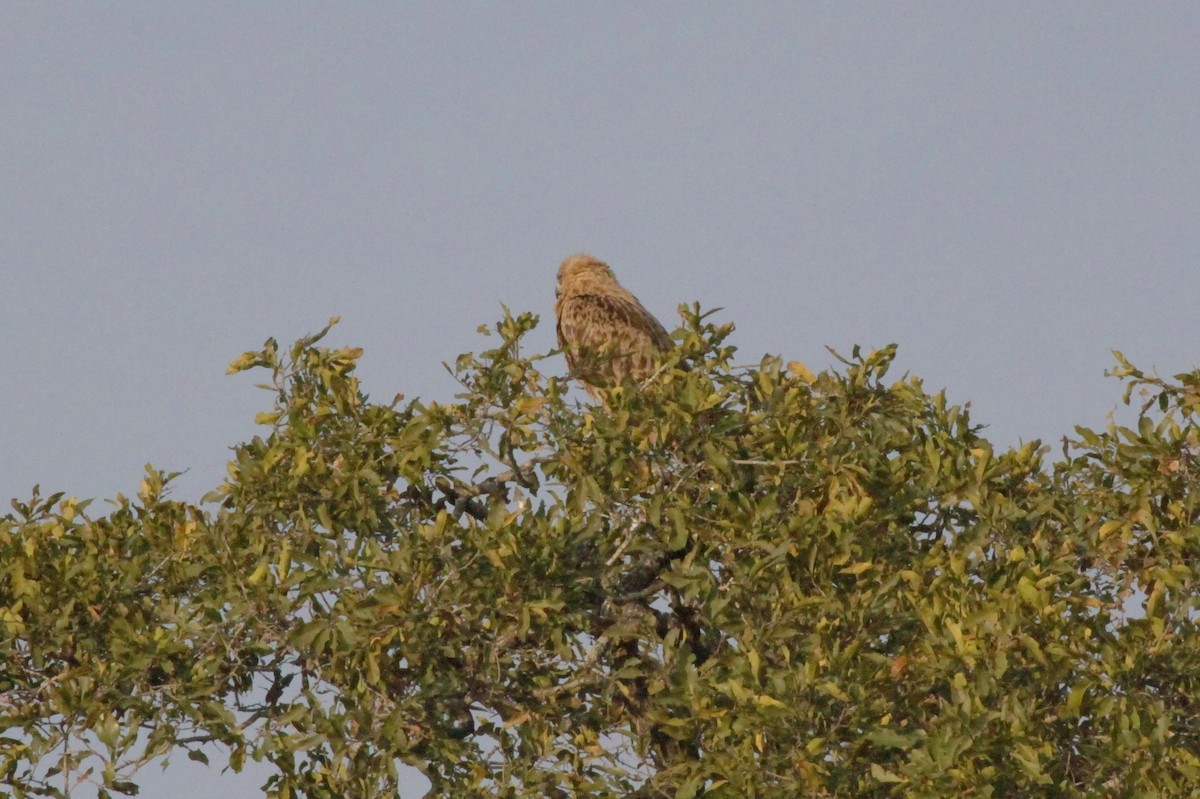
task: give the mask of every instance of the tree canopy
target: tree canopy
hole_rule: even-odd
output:
[[[134,794],[140,765],[185,754],[239,771],[249,758],[273,765],[266,796],[315,798],[395,796],[400,763],[419,767],[440,797],[839,797],[1186,796],[1200,791],[1200,645],[1196,567],[1200,546],[1200,371],[1165,380],[1118,361],[1136,423],[1077,430],[1056,455],[1037,442],[1001,449],[959,408],[912,377],[887,378],[894,349],[853,354],[821,374],[774,357],[737,367],[728,326],[688,308],[668,362],[646,384],[610,391],[605,405],[580,403],[540,354],[524,355],[519,344],[538,319],[507,314],[493,329],[493,348],[451,365],[462,391],[451,401],[372,402],[353,373],[361,350],[322,346],[327,329],[282,352],[274,341],[232,363],[231,370],[264,369],[275,401],[258,419],[264,434],[237,446],[225,480],[197,505],[170,498],[170,476],[149,467],[135,497],[118,495],[107,509],[57,493],[16,502],[0,523],[0,779],[17,797],[65,796],[84,779],[102,786],[102,794]]]

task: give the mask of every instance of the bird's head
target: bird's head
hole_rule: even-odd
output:
[[[607,264],[587,254],[581,253],[567,257],[559,267],[557,278],[556,297],[560,297],[565,294],[586,293],[598,287],[619,285],[614,273]]]

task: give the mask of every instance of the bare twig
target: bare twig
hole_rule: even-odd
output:
[[[613,553],[605,562],[605,566],[612,566],[623,554],[628,547],[632,542],[638,529],[644,520],[644,515],[639,513],[638,516],[630,521],[628,532],[617,548]]]
[[[640,383],[639,388],[643,391],[654,382],[666,371],[674,365],[670,360],[667,360],[647,378]]]

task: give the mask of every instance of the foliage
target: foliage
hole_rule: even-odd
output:
[[[1130,393],[1148,399],[1133,428],[1080,429],[1055,463],[1037,442],[998,452],[966,414],[910,377],[887,383],[892,348],[845,359],[843,368],[818,374],[774,358],[737,369],[724,327],[690,308],[670,362],[644,386],[614,391],[606,406],[580,405],[518,345],[537,319],[505,315],[495,348],[454,364],[463,391],[450,403],[372,404],[353,374],[359,350],[322,348],[323,331],[282,354],[273,341],[230,366],[269,370],[275,406],[257,419],[270,430],[237,448],[225,481],[198,506],[168,498],[169,476],[149,468],[136,498],[118,496],[106,515],[61,494],[18,503],[0,522],[0,774],[16,796],[64,796],[83,779],[132,795],[137,767],[181,751],[198,760],[219,753],[236,772],[249,758],[274,764],[265,792],[278,798],[394,796],[399,763],[420,767],[439,796],[753,797],[1184,796],[1200,791],[1200,644],[1197,591],[1200,372],[1165,381],[1119,364]]]

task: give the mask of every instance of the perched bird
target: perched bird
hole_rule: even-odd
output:
[[[620,285],[610,266],[591,256],[583,253],[569,256],[558,269],[555,307],[559,345],[564,349],[568,365],[592,396],[603,401],[603,390],[627,380],[640,381],[649,377],[658,366],[662,352],[668,350],[672,344],[669,334],[659,321],[647,311],[633,294]]]

